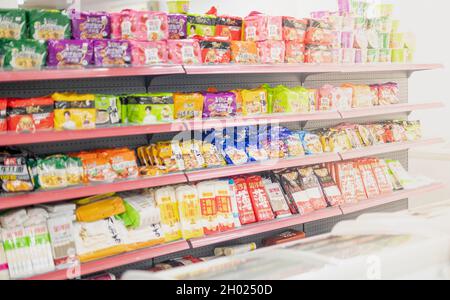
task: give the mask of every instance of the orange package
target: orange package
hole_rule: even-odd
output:
[[[139,170],[136,157],[135,152],[129,149],[118,149],[116,150],[111,150],[106,153],[110,163],[113,171],[117,174],[118,178],[123,179],[128,179],[137,178],[139,175]]]
[[[260,62],[258,51],[257,43],[249,41],[231,41],[231,54],[232,62],[236,63],[247,64],[256,64]]]
[[[117,175],[112,168],[110,163],[108,159],[96,153],[82,153],[76,156],[82,160],[84,170],[86,175],[85,182],[111,182],[117,178]]]

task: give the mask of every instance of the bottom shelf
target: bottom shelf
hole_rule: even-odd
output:
[[[345,215],[366,210],[367,209],[394,202],[438,190],[446,186],[441,183],[437,183],[415,189],[401,191],[364,201],[360,203],[351,205],[346,205],[339,207],[332,207],[303,216],[295,216],[264,222],[248,225],[226,232],[202,238],[185,241],[181,241],[169,244],[148,248],[82,264],[76,272],[68,270],[61,270],[31,277],[27,280],[60,280],[71,279],[92,274],[125,265],[143,261],[183,251],[221,243],[241,238],[303,224],[338,216]],[[76,273],[74,277],[72,273]]]

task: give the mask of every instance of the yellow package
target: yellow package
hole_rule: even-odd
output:
[[[267,90],[263,88],[258,89],[250,90],[242,90],[240,94],[242,98],[242,112],[243,116],[252,116],[256,115],[267,114],[268,112]]]
[[[115,193],[110,193],[106,194],[98,195],[81,199],[75,201],[75,204],[80,205],[85,205],[89,204],[115,196]]]
[[[96,118],[95,95],[89,94],[56,93],[55,93],[52,97],[55,103],[54,116],[55,114],[55,129],[60,130],[70,130],[93,129],[96,127]]]
[[[124,213],[126,209],[122,198],[118,197],[115,197],[108,199],[89,204],[79,207],[76,211],[77,222],[94,222],[108,218],[117,215]]]
[[[204,142],[202,146],[202,155],[205,161],[206,168],[207,167],[219,167],[226,166],[226,162],[225,160],[218,150],[216,146],[210,143],[209,143]]]
[[[174,95],[174,112],[176,120],[183,120],[202,119],[204,99],[204,96],[200,93],[192,93],[188,94],[178,93]]]
[[[155,198],[158,206],[160,210],[161,220],[161,227],[165,238],[165,242],[170,242],[178,240],[182,238],[179,213],[178,207],[178,203],[176,198],[175,191],[173,187],[166,187],[155,190]]]
[[[183,157],[184,165],[185,169],[188,170],[202,169],[205,165],[205,161],[203,158],[201,151],[201,142],[189,140],[187,141],[183,141],[181,144],[181,149]]]
[[[169,142],[159,142],[156,147],[158,153],[157,157],[162,161],[164,166],[168,172],[177,172],[185,170],[185,163],[184,165],[182,150],[178,141],[173,141]]]
[[[202,222],[202,216],[200,203],[197,190],[194,186],[181,186],[176,189],[176,197],[178,201],[179,209],[180,220],[181,224],[182,236],[185,240],[196,238],[203,237],[204,234]]]

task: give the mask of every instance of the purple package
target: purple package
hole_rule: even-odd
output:
[[[122,66],[127,65],[131,63],[131,46],[129,42],[124,40],[94,40],[94,60],[96,66]]]
[[[93,63],[93,42],[86,40],[49,40],[48,43],[48,48],[47,65],[52,67],[59,66],[86,66]]]
[[[109,14],[105,12],[85,12],[71,11],[72,29],[72,35],[74,39],[106,39],[110,38],[111,32],[111,18]]]
[[[178,14],[169,14],[168,16],[169,32],[169,39],[173,40],[186,39],[187,37],[187,17],[186,15]]]
[[[236,99],[236,94],[229,92],[222,92],[218,93],[204,93],[205,100],[204,98],[203,118],[222,118],[231,117],[236,115],[237,106]]]

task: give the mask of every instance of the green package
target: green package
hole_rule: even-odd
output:
[[[116,96],[110,95],[96,95],[95,100],[95,106],[97,111],[96,122],[97,125],[113,125],[121,123],[121,103],[120,99]]]
[[[268,114],[272,114],[273,112],[273,93],[274,89],[268,84],[263,84],[262,87],[263,88],[266,90],[267,94],[267,100],[268,110]]]
[[[71,22],[69,16],[64,12],[56,10],[28,10],[29,30],[29,37],[36,40],[48,40],[52,39],[54,40],[71,39]]]
[[[39,68],[45,65],[47,54],[47,48],[46,44],[38,41],[30,40],[12,40],[3,43],[3,46],[1,46],[3,55],[3,65],[6,69],[9,67],[15,69],[32,69]]]
[[[121,122],[123,124],[128,124],[127,103],[127,96],[120,96],[118,99],[120,103],[120,108],[121,114],[120,112]]]
[[[301,87],[290,88],[281,85],[274,88],[273,93],[273,113],[306,113],[310,112],[309,105],[310,107],[308,89]]]
[[[17,40],[23,39],[26,37],[27,25],[27,18],[25,10],[17,9],[0,9],[0,38],[10,39]]]
[[[187,33],[189,37],[197,36],[206,37],[212,37],[216,35],[216,17],[212,15],[207,15],[189,14],[187,17],[188,21],[187,22]]]
[[[129,123],[143,125],[162,123],[173,122],[174,118],[174,108],[173,93],[160,93],[158,94],[151,94],[131,95],[127,97],[127,118]]]

